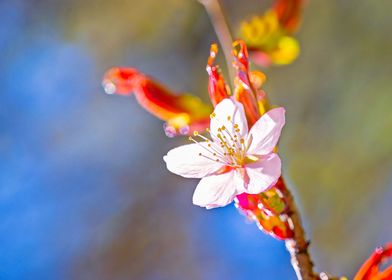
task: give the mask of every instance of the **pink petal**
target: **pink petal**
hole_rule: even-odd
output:
[[[270,153],[274,148],[277,144],[283,127],[285,123],[285,110],[282,106],[271,110],[264,114],[252,127],[249,134],[248,139],[251,143],[248,149],[248,154],[261,155],[265,155]]]
[[[226,98],[219,103],[215,108],[213,115],[215,115],[211,119],[210,125],[211,137],[216,141],[220,141],[216,137],[219,133],[229,138],[228,135],[223,132],[218,131],[223,125],[232,136],[237,135],[243,138],[245,138],[248,133],[248,129],[247,122],[244,109],[242,104],[238,102],[228,98]],[[239,132],[235,131],[234,125],[238,125]]]
[[[279,157],[276,153],[272,153],[261,157],[260,160],[254,163],[248,164],[245,167],[248,177],[248,183],[246,192],[252,194],[257,194],[262,192],[266,190],[275,184],[279,178],[281,174],[281,161]]]
[[[178,175],[188,178],[201,178],[213,173],[223,167],[223,164],[210,159],[208,159],[200,155],[200,153],[204,155],[209,155],[209,152],[202,147],[207,147],[207,143],[202,142],[197,144],[191,144],[180,146],[169,151],[167,155],[163,157],[163,158],[166,163],[168,170]]]
[[[232,202],[236,195],[238,194],[237,187],[243,185],[243,181],[238,177],[235,171],[231,171],[229,172],[217,175],[211,175],[203,178],[199,183],[195,190],[193,197],[193,203],[202,207],[206,207],[208,209],[225,206]]]

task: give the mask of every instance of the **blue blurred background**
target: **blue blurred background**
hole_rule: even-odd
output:
[[[0,74],[2,87],[0,107],[0,279],[291,279],[295,279],[284,244],[262,233],[232,206],[208,211],[192,205],[191,198],[197,180],[187,180],[168,173],[161,158],[171,148],[182,143],[184,139],[169,139],[164,136],[161,122],[142,110],[132,97],[106,96],[99,83],[105,70],[116,65],[137,67],[178,91],[189,91],[207,100],[207,77],[204,70],[210,43],[216,39],[207,16],[197,1],[169,0],[165,1],[41,0],[6,0],[0,2]],[[282,139],[280,152],[284,160],[284,172],[300,205],[308,237],[312,240],[311,251],[317,268],[338,275],[352,276],[374,247],[391,240],[392,186],[392,118],[391,77],[392,71],[391,2],[387,1],[309,1],[305,11],[303,25],[298,35],[302,48],[301,57],[291,66],[269,69],[266,89],[275,104],[285,105],[288,112],[288,122]],[[254,11],[262,12],[269,3],[253,0],[248,3],[225,0],[224,4],[233,27]]]

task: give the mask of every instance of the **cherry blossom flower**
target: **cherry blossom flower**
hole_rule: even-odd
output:
[[[263,67],[267,67],[271,65],[283,65],[292,63],[298,57],[300,50],[299,43],[293,36],[299,27],[302,8],[304,0],[275,0],[274,6],[263,14],[258,16],[254,16],[249,20],[242,22],[239,35],[248,45],[252,60],[256,64]]]
[[[256,194],[262,192],[275,185],[281,174],[281,162],[279,156],[273,151],[278,141],[285,122],[285,111],[282,107],[273,109],[264,114],[249,130],[243,106],[240,102],[227,98],[217,104],[213,113],[212,112],[209,132],[211,140],[195,131],[194,136],[189,139],[196,143],[180,146],[170,151],[164,157],[168,170],[178,175],[188,178],[201,178],[193,196],[193,203],[208,209],[227,205],[232,202],[236,195],[243,193]],[[199,137],[203,141],[196,141]]]

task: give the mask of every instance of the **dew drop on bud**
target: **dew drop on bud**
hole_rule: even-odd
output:
[[[171,126],[166,123],[164,123],[163,126],[164,131],[167,137],[172,138],[176,136],[177,134],[176,129],[172,126]]]
[[[179,132],[181,135],[185,135],[189,134],[190,129],[189,126],[184,126],[180,128],[179,127]]]
[[[104,89],[104,91],[108,94],[114,94],[116,91],[116,87],[114,83],[108,80],[104,80],[102,83],[102,85]]]
[[[135,79],[141,75],[137,70],[133,68],[113,67],[106,72],[103,78],[102,85],[104,89],[107,94],[114,94],[127,95],[131,94],[134,89],[134,83]]]

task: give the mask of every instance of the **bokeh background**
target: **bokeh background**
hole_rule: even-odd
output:
[[[117,65],[137,67],[178,91],[192,92],[207,101],[205,64],[210,45],[216,38],[206,13],[196,1],[186,0],[110,0],[63,1],[57,0],[0,0],[0,279],[274,279],[295,279],[284,244],[262,233],[231,206],[209,211],[191,205],[191,197],[197,181],[184,179],[168,173],[161,158],[168,150],[185,140],[165,138],[161,122],[142,110],[133,97],[105,96],[99,81],[107,68]],[[391,19],[392,1],[338,0],[308,1],[301,30],[298,35],[303,50],[299,59],[290,66],[268,69],[266,89],[274,103],[287,107],[288,121],[281,141],[280,152],[284,160],[284,172],[300,206],[317,269],[351,277],[374,248],[392,239],[392,178],[391,174],[392,156],[392,54]],[[224,0],[227,15],[234,29],[243,18],[264,10],[270,2]]]

